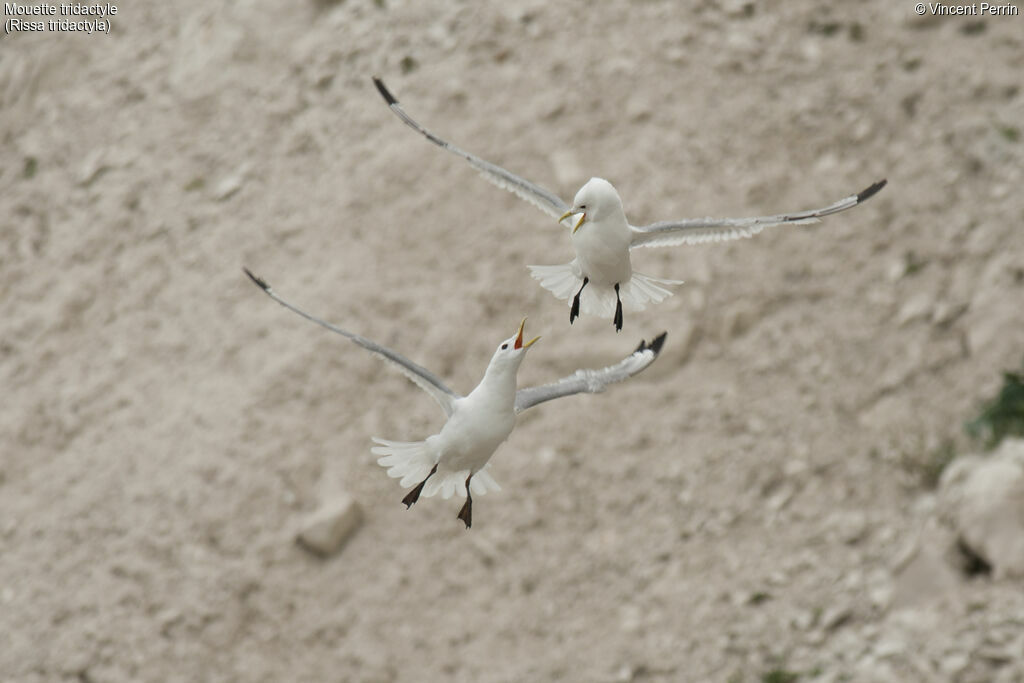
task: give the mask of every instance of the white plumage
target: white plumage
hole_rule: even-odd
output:
[[[592,178],[577,192],[572,207],[551,192],[501,167],[463,150],[433,134],[408,115],[379,78],[373,78],[375,85],[393,112],[404,122],[436,145],[465,159],[490,182],[517,195],[572,229],[571,240],[576,257],[570,262],[562,265],[529,266],[533,277],[558,298],[570,302],[570,323],[580,314],[612,318],[617,330],[622,328],[623,311],[638,311],[671,295],[666,286],[680,285],[683,281],[655,278],[632,271],[630,252],[633,248],[699,244],[751,237],[767,227],[782,224],[803,224],[816,222],[822,217],[852,208],[877,193],[887,182],[882,180],[857,193],[821,209],[750,218],[702,218],[659,222],[639,227],[628,224],[620,197],[612,184],[601,178]],[[578,215],[579,219],[573,224],[568,219]]]
[[[293,312],[346,338],[367,350],[387,360],[437,401],[448,419],[439,432],[419,442],[398,442],[373,437],[373,453],[380,456],[377,462],[404,487],[415,486],[402,501],[409,507],[422,496],[429,497],[438,494],[447,499],[455,495],[466,495],[466,502],[458,515],[468,529],[471,525],[472,495],[501,489],[488,470],[491,456],[513,431],[518,414],[545,401],[579,393],[597,393],[642,371],[656,360],[666,336],[664,332],[650,344],[643,342],[619,363],[599,370],[583,369],[553,383],[522,389],[517,389],[517,372],[526,352],[540,337],[523,343],[524,317],[516,334],[498,345],[479,384],[467,396],[461,396],[450,389],[434,374],[394,351],[307,313],[284,300],[264,281],[245,269],[246,274],[270,297]]]

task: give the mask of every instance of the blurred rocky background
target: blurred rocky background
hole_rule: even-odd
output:
[[[908,2],[496,2],[122,2],[110,35],[22,34],[0,36],[0,512],[0,680],[21,682],[236,681],[1018,681],[1024,678],[1024,460],[1019,423],[998,440],[992,416],[1020,410],[1011,378],[1024,362],[1024,17],[919,17]],[[602,395],[577,397],[531,410],[492,462],[503,491],[477,500],[472,531],[462,529],[454,502],[429,498],[409,511],[370,453],[370,436],[420,440],[442,422],[431,400],[362,350],[274,306],[241,273],[246,264],[296,304],[397,349],[468,392],[493,351],[526,314],[541,340],[519,375],[529,385],[617,359],[643,339],[668,330],[664,354],[651,371]],[[635,224],[677,217],[757,215],[820,206],[886,177],[889,187],[863,206],[815,225],[773,230],[737,244],[637,252],[639,271],[687,281],[668,302],[630,318],[619,336],[604,319],[567,324],[567,309],[529,278],[526,263],[564,263],[571,253],[564,230],[400,125],[373,88],[370,75],[381,75],[411,113],[442,135],[569,198],[593,174],[615,183]]]

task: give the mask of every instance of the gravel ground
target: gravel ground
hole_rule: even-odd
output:
[[[0,36],[0,376],[5,396],[0,425],[0,681],[44,681],[1018,681],[1024,678],[1024,598],[1019,577],[963,571],[930,465],[942,451],[968,452],[962,426],[1024,353],[1024,91],[1024,17],[916,16],[912,2],[569,2],[305,2],[121,3],[109,36],[49,32]],[[442,424],[433,402],[382,363],[267,301],[241,273],[244,263],[296,303],[405,353],[466,393],[524,314],[539,341],[519,373],[526,386],[618,359],[643,339],[668,330],[664,354],[649,372],[604,394],[549,403],[527,414],[492,462],[503,491],[476,500],[473,529],[462,529],[456,502],[428,498],[409,511],[370,453],[370,436],[419,440]],[[568,261],[569,241],[551,220],[405,129],[384,106],[369,77],[384,77],[409,111],[442,135],[569,198],[592,175],[614,182],[634,224],[687,216],[754,215],[821,206],[886,176],[890,186],[863,206],[815,225],[769,230],[751,241],[636,253],[638,271],[688,281],[666,302],[629,318],[618,336],[606,320],[566,321],[566,308],[530,279],[525,264]],[[319,560],[293,542],[303,518],[343,493],[359,501],[365,519],[338,556]]]

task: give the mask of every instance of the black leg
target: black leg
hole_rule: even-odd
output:
[[[464,522],[467,530],[471,527],[471,517],[472,499],[470,491],[470,481],[473,475],[471,473],[465,482],[467,499],[458,516],[458,518]]]
[[[417,502],[420,496],[426,482],[430,477],[436,473],[437,465],[435,464],[426,478],[406,495],[401,502],[406,505],[407,509]]]
[[[619,290],[620,288],[617,282],[614,287],[616,293],[617,301],[616,310],[614,318],[614,323],[616,331],[617,332],[621,330],[623,322],[622,305],[619,295]]]
[[[589,282],[589,278],[585,277],[582,285],[573,300],[570,313],[570,324],[572,324],[579,315],[580,297],[583,290]]]

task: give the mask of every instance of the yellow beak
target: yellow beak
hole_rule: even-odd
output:
[[[577,213],[581,213],[580,218],[575,225],[572,231],[573,234],[578,230],[586,218],[586,213],[581,211],[577,209],[570,209],[559,218],[558,221],[560,223],[567,218],[576,214]]]
[[[526,320],[525,316],[519,327],[516,340],[514,344],[514,349],[524,348],[528,348],[541,338],[538,336],[529,341],[524,344],[522,340],[523,338],[523,332]]]

